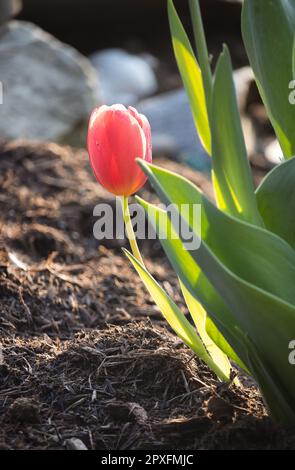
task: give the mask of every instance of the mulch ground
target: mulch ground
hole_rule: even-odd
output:
[[[90,172],[86,153],[55,145],[23,142],[0,142],[0,342],[2,346],[0,361],[0,449],[72,449],[80,441],[89,449],[289,449],[295,448],[295,435],[275,425],[268,416],[257,387],[248,380],[241,387],[221,385],[210,371],[171,332],[128,262],[122,254],[120,243],[112,241],[97,242],[93,236],[93,207],[99,202],[109,202],[114,205],[114,200],[94,180]],[[144,242],[143,248],[148,267],[186,313],[177,282],[157,242]],[[188,177],[201,187],[209,197],[213,197],[211,185],[204,176],[178,164],[163,159],[159,163]],[[155,200],[147,185],[142,194],[144,198]]]

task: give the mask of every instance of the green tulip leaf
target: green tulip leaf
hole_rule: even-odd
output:
[[[256,348],[247,335],[247,340],[249,356],[248,357],[251,367],[253,371],[253,375],[260,387],[260,389],[265,397],[270,412],[272,413],[273,417],[287,425],[294,426],[295,413],[294,410],[294,405],[289,405],[293,402],[294,404],[294,398],[288,396],[288,390],[282,390],[279,380],[273,370],[267,365],[267,361],[262,361]],[[283,414],[284,419],[281,418]]]
[[[178,66],[189,100],[194,120],[198,134],[203,145],[208,154],[211,155],[211,135],[207,110],[205,94],[201,70],[195,56],[189,40],[175,9],[172,0],[168,0],[168,14],[173,46],[176,59]]]
[[[291,159],[277,166],[267,175],[258,188],[256,192],[257,203],[266,228],[270,231],[278,235],[285,240],[295,249],[295,165],[295,159]]]
[[[246,281],[253,283],[263,289],[280,297],[286,301],[295,304],[295,291],[294,287],[295,277],[295,251],[282,239],[276,235],[262,228],[254,226],[234,218],[218,210],[198,189],[195,185],[177,174],[139,160],[141,167],[149,177],[156,190],[165,204],[173,204],[180,209],[188,205],[192,208],[201,205],[201,225],[199,235],[214,252],[221,262],[225,264],[228,268]],[[194,210],[187,210],[182,213],[189,223],[197,232]]]
[[[177,262],[181,270],[186,273],[191,273],[194,289],[192,292],[189,284],[187,284],[179,274],[172,261],[172,263],[182,283],[196,298],[204,307],[211,317],[214,311],[222,312],[222,320],[220,321],[214,317],[214,322],[222,334],[219,338],[216,335],[216,342],[217,346],[247,372],[248,370],[243,361],[247,359],[247,351],[243,349],[243,345],[244,337],[239,345],[239,339],[240,333],[238,327],[232,314],[227,308],[223,300],[215,290],[199,268],[192,256],[190,251],[186,250],[177,235],[166,212],[165,211],[148,204],[140,198],[136,197],[138,201],[144,208],[157,233],[165,251],[169,258],[167,249],[169,248],[171,243],[173,243],[174,254],[177,255]],[[230,347],[233,343],[235,346],[235,351]],[[209,335],[210,330],[206,330]],[[226,336],[227,340],[223,340]]]
[[[295,153],[295,134],[294,130],[295,114],[295,105],[289,102],[290,88],[289,86],[294,77],[293,68],[293,51],[295,24],[295,2],[291,0],[245,0],[243,5],[242,26],[243,37],[250,62],[254,72],[260,93],[281,146],[285,157],[290,159]]]
[[[182,292],[188,308],[193,320],[196,327],[197,331],[201,338],[208,352],[212,358],[214,362],[226,375],[226,376],[230,377],[231,366],[227,356],[217,345],[217,341],[214,341],[208,333],[207,328],[212,334],[212,336],[216,338],[216,334],[217,335],[221,336],[220,333],[207,315],[206,311],[202,306],[180,280]],[[225,338],[222,338],[223,342],[225,342]],[[231,352],[228,348],[228,352],[231,353]],[[219,342],[221,339],[219,337]]]
[[[201,359],[211,368],[222,381],[229,381],[230,377],[230,369],[225,362],[221,364],[222,368],[220,368],[207,352],[201,340],[195,330],[177,306],[141,263],[129,252],[124,249],[124,252],[131,262],[136,270],[154,301],[159,308],[168,323],[183,342]]]
[[[225,47],[223,52],[220,56],[216,69],[213,91],[212,106],[212,115],[214,118],[212,122],[212,150],[213,180],[218,207],[222,210],[229,214],[257,225],[263,225],[258,211],[254,193],[254,187],[243,134],[232,73],[232,67],[228,49]]]
[[[179,238],[173,229],[173,225],[168,215],[164,218],[162,210],[141,201],[158,234],[163,247],[174,269],[188,290],[200,300],[218,328],[220,324],[224,326],[222,333],[236,352],[249,354],[243,332],[247,332],[257,350],[262,363],[271,364],[278,383],[283,402],[277,405],[282,421],[287,422],[291,418],[285,414],[286,406],[290,408],[295,407],[295,376],[292,365],[288,361],[288,345],[295,336],[295,296],[291,288],[294,283],[294,252],[286,242],[270,232],[230,217],[217,209],[188,181],[178,176],[142,162],[141,165],[164,203],[174,203],[178,208],[183,199],[190,204],[195,204],[201,201],[203,212],[200,248],[188,251],[185,247],[185,242]],[[223,311],[209,309],[200,298],[199,267],[225,303],[228,309],[225,317]],[[185,214],[182,218],[192,228],[193,224]],[[174,200],[166,195],[171,191],[177,192]],[[165,238],[161,232],[164,228],[170,236]],[[160,211],[160,224],[155,222],[159,217]],[[237,334],[237,348],[234,342]],[[254,373],[251,363],[249,369]],[[245,362],[249,365],[248,357]]]

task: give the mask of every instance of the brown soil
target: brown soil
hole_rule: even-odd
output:
[[[295,436],[275,425],[267,415],[258,390],[252,383],[240,387],[220,385],[215,378],[170,331],[117,244],[108,242],[100,245],[92,236],[93,208],[99,201],[114,201],[94,180],[89,170],[85,152],[57,146],[16,142],[0,144],[0,342],[3,348],[3,357],[0,361],[0,449],[59,449],[72,448],[79,438],[88,449],[218,449],[295,448]],[[144,244],[148,267],[186,313],[174,275],[170,269],[157,243]],[[212,198],[212,186],[202,175],[172,162],[161,161],[168,167],[188,176]],[[147,186],[142,195],[150,200],[154,199]]]

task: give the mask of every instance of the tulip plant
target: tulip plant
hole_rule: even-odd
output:
[[[105,106],[94,109],[90,118],[88,133],[88,151],[93,172],[98,182],[114,195],[119,196],[121,200],[124,220],[128,237],[134,255],[143,265],[143,261],[138,248],[135,237],[130,217],[128,203],[128,197],[138,191],[146,182],[147,178],[136,162],[136,157],[140,157],[145,161],[152,162],[152,145],[150,124],[145,116],[138,113],[136,109],[132,107],[126,108],[122,105],[118,104],[109,107]]]
[[[151,148],[150,129],[146,119],[132,108],[104,107],[94,112],[90,122],[88,146],[92,167],[97,178],[107,189],[121,196],[133,254],[125,251],[160,310],[179,337],[225,382],[232,379],[232,363],[237,365],[256,380],[273,417],[284,424],[295,426],[295,367],[289,359],[289,346],[295,342],[295,159],[290,158],[295,155],[295,107],[290,98],[290,89],[295,77],[294,33],[295,29],[295,0],[244,0],[242,19],[243,38],[260,93],[286,159],[269,173],[256,191],[254,189],[238,109],[228,48],[224,47],[212,74],[198,0],[189,0],[197,52],[196,57],[172,2],[168,0],[169,19],[175,55],[189,100],[197,131],[205,149],[212,158],[212,177],[216,198],[216,205],[212,204],[199,189],[183,177],[151,164]],[[183,237],[176,230],[173,219],[168,212],[137,197],[140,204],[145,208],[179,280],[182,291],[193,321],[194,327],[173,301],[145,268],[137,247],[128,213],[127,197],[137,191],[145,181],[143,171],[165,205],[173,204],[183,223],[193,230],[192,214],[190,210],[183,215],[181,205],[201,205],[200,247],[194,250],[185,250]],[[135,161],[135,157],[140,157],[138,170]],[[164,229],[167,237],[160,236]]]

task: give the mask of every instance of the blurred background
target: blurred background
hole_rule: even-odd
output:
[[[124,47],[135,53],[144,52],[149,52],[169,62],[171,53],[169,30],[168,28],[166,0],[27,0],[23,0],[23,8],[18,18],[34,22],[63,41],[74,46],[81,52],[87,55],[101,49],[113,47]],[[240,24],[241,0],[201,0],[201,7],[211,49],[219,48],[222,41],[232,42],[234,46],[237,64],[241,65],[245,64],[245,58],[240,47]],[[188,4],[187,0],[175,0],[175,5],[186,26],[190,26]]]
[[[0,137],[7,139],[24,138],[58,142],[80,147],[85,147],[87,121],[92,108],[103,103],[112,104],[117,102],[135,106],[149,118],[152,126],[155,155],[170,156],[202,171],[210,171],[210,161],[199,143],[191,117],[188,104],[177,69],[172,49],[168,24],[166,0],[0,0],[1,23],[0,36],[0,79],[2,84],[3,102],[0,108]],[[279,157],[279,151],[257,92],[242,41],[240,27],[242,0],[201,0],[201,7],[213,68],[223,43],[229,44],[235,71],[235,79],[249,154],[253,161],[263,166],[275,164]],[[175,0],[175,5],[188,32],[192,36],[192,32],[187,0]]]

